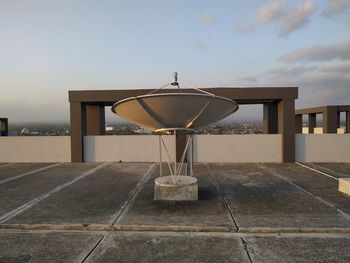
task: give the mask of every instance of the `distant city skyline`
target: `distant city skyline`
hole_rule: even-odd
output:
[[[183,87],[299,86],[299,98],[296,102],[297,108],[333,104],[350,104],[350,0],[333,0],[217,1],[208,0],[176,1],[82,1],[6,0],[0,2],[0,30],[1,34],[0,49],[0,116],[8,117],[10,122],[31,121],[69,121],[68,90],[89,89],[114,89],[157,88],[169,82],[174,71],[179,72],[179,80]],[[244,106],[233,116],[231,120],[262,120],[262,105],[254,106]],[[118,120],[108,112],[107,121]]]

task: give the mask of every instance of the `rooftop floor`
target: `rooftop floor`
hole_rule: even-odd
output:
[[[68,163],[50,164],[46,163],[24,164],[10,164],[0,163],[0,262],[192,262],[278,262],[311,261],[326,262],[333,261],[350,262],[350,196],[338,192],[338,177],[350,177],[350,164],[332,163],[306,164],[309,168],[296,164],[239,163],[221,164],[195,164],[194,172],[199,181],[199,201],[193,202],[153,201],[153,181],[159,174],[158,164],[144,163],[74,164]]]

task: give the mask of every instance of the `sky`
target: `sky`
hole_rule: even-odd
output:
[[[296,102],[296,108],[338,104],[350,104],[350,0],[275,0],[271,1],[257,0],[236,1],[232,0],[130,0],[126,1],[88,0],[0,0],[0,115],[9,118],[10,122],[32,121],[45,122],[69,122],[68,90],[92,90],[149,88],[156,89],[171,81],[173,72],[178,71],[180,86],[185,87],[234,87],[299,86],[299,98]],[[260,119],[262,106],[243,106],[235,115],[234,119]],[[107,120],[115,120],[107,108]]]

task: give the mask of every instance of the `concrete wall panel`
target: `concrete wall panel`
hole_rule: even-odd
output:
[[[350,134],[296,134],[296,161],[299,162],[350,162]]]
[[[265,134],[263,135],[196,135],[195,138],[194,161],[197,162],[282,162],[282,148],[281,141],[282,139],[280,134]]]
[[[85,162],[116,162],[120,161],[127,162],[159,162],[159,137],[156,135],[118,135],[114,136],[84,136],[84,158]],[[174,160],[175,156],[175,140],[174,136],[162,136],[163,139],[168,149],[171,158]],[[166,162],[166,153],[162,148],[162,154],[163,162]]]
[[[70,147],[70,136],[39,136],[35,137],[31,136],[29,137],[0,137],[0,162],[70,162],[71,158]]]

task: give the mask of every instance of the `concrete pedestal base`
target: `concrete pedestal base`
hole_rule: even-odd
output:
[[[338,190],[341,192],[346,194],[350,196],[350,178],[339,178],[339,186]]]
[[[198,188],[197,179],[193,177],[189,176],[185,176],[179,175],[175,183],[173,181],[173,177],[169,176],[160,177],[155,180],[154,195],[154,200],[166,200],[187,201],[194,201],[198,200]]]

